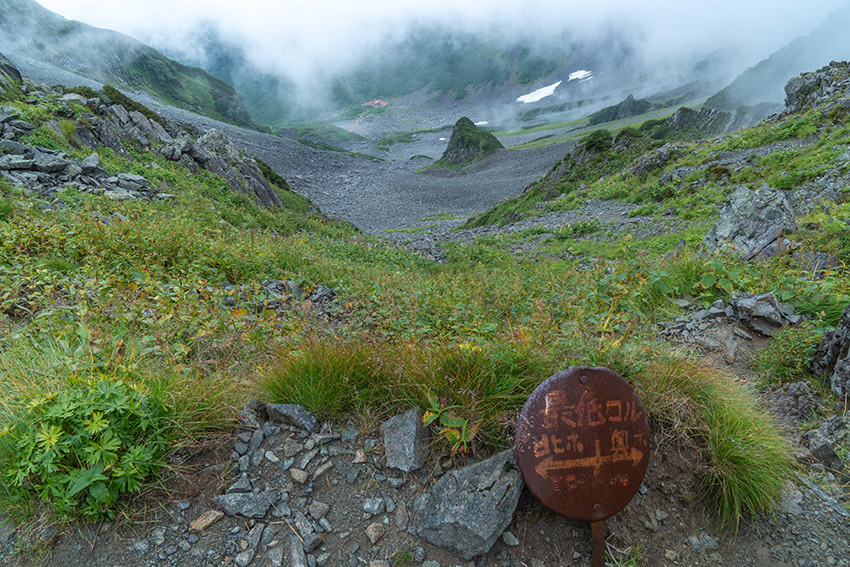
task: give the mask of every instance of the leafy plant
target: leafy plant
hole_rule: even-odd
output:
[[[114,506],[121,495],[139,490],[146,478],[163,466],[164,458],[171,450],[169,416],[162,402],[133,387],[130,383],[108,376],[95,376],[89,379],[77,379],[62,390],[28,401],[18,419],[3,432],[14,440],[15,459],[3,475],[11,490],[23,499],[34,497],[50,503],[58,515],[67,517],[79,514],[90,520],[112,517]]]
[[[761,383],[780,383],[805,377],[808,373],[808,368],[822,334],[809,326],[789,327],[781,330],[772,336],[769,345],[757,355],[754,368],[761,376]]]
[[[437,397],[430,393],[425,396],[430,408],[423,414],[423,425],[427,427],[434,423],[438,423],[441,428],[438,432],[450,443],[452,456],[459,452],[468,453],[468,446],[477,434],[481,427],[482,421],[472,423],[467,419],[458,416],[452,412],[458,406],[444,406]]]

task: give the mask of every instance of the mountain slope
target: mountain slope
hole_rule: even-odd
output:
[[[850,27],[850,2],[846,5],[834,12],[808,35],[800,37],[737,77],[731,84],[707,100],[706,105],[713,108],[724,110],[733,110],[743,105],[753,105],[764,102],[782,103],[785,96],[783,88],[789,79],[807,70],[820,68],[833,60],[845,60],[850,58],[850,36],[847,32]]]
[[[123,34],[68,20],[43,8],[32,0],[0,0],[0,49],[26,71],[25,61],[31,61],[59,68],[101,83],[116,83],[119,87],[146,91],[169,104],[232,123],[247,126],[253,124],[238,93],[229,85],[199,68],[187,66],[167,58],[157,51]]]

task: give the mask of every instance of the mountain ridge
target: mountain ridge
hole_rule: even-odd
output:
[[[156,50],[130,37],[115,31],[102,29],[65,18],[44,8],[32,0],[0,0],[0,50],[18,64],[26,75],[28,61],[34,61],[80,75],[101,84],[114,83],[121,88],[140,90],[155,96],[167,103],[236,124],[251,127],[253,123],[243,104],[241,97],[230,85],[199,68],[187,66],[166,57]]]

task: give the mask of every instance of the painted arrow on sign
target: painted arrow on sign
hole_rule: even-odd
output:
[[[604,464],[625,461],[632,461],[633,466],[637,466],[643,458],[643,452],[635,447],[631,447],[629,452],[623,451],[604,456],[601,453],[598,439],[596,442],[596,454],[592,456],[573,459],[561,460],[556,460],[552,457],[548,457],[535,466],[535,470],[541,477],[548,478],[551,471],[568,470],[580,468],[594,468],[594,475],[598,475],[600,469]]]

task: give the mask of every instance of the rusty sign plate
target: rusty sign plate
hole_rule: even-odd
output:
[[[647,470],[650,446],[648,422],[642,405],[634,389],[618,374],[606,368],[574,367],[549,377],[529,397],[519,417],[515,438],[517,459],[524,481],[530,490],[547,508],[569,519],[592,522],[602,521],[614,515],[628,503],[637,491]]]

